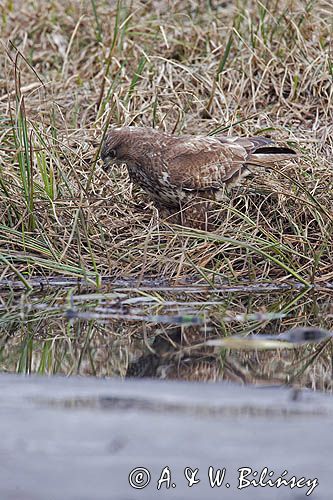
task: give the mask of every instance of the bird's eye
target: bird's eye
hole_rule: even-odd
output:
[[[115,149],[111,149],[109,153],[109,155],[111,158],[115,158],[117,155],[117,153]]]

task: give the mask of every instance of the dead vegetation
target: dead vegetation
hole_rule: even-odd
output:
[[[18,278],[29,288],[28,277],[57,275],[83,278],[99,286],[104,276],[133,278],[137,279],[163,277],[175,283],[185,279],[212,284],[217,277],[227,283],[292,281],[307,286],[313,284],[322,285],[333,280],[332,198],[333,172],[332,38],[331,29],[332,7],[329,1],[308,2],[289,0],[274,3],[245,0],[236,2],[190,1],[57,1],[47,2],[4,0],[1,5],[0,104],[0,278]],[[175,133],[265,135],[287,143],[301,152],[298,162],[288,162],[279,170],[263,171],[226,195],[226,199],[216,208],[219,223],[214,234],[185,229],[164,220],[140,191],[132,190],[125,171],[106,175],[101,168],[98,156],[100,142],[109,124],[155,126]],[[294,324],[306,324],[308,315],[301,316]]]

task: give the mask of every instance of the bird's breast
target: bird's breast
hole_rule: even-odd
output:
[[[146,169],[135,165],[127,165],[129,176],[132,182],[138,184],[141,188],[145,190],[150,197],[159,204],[170,206],[179,206],[184,201],[186,194],[179,186],[175,186],[170,183],[170,177],[166,169],[158,172],[146,172]]]

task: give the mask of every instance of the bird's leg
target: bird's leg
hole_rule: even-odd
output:
[[[213,230],[213,227],[209,220],[209,211],[211,207],[211,201],[200,197],[195,197],[189,203],[182,207],[181,211],[182,225],[185,226],[205,231],[209,231]]]
[[[181,224],[181,217],[180,213],[177,209],[173,207],[172,209],[161,204],[154,202],[155,206],[158,211],[159,215],[161,219],[168,223],[175,224]]]
[[[157,203],[154,204],[158,210],[160,217],[169,223],[181,225],[187,227],[204,231],[214,231],[214,226],[210,220],[210,210],[212,207],[212,200],[196,196],[184,205],[180,204],[179,209],[175,207],[166,207]]]

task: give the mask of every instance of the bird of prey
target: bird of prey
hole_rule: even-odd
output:
[[[296,157],[296,152],[288,147],[281,147],[269,139],[262,137],[195,136],[187,135],[177,136],[148,127],[124,127],[110,129],[100,150],[105,169],[113,165],[117,166],[125,164],[131,181],[145,190],[158,208],[166,207],[170,213],[188,210],[190,225],[207,229],[207,213],[213,202],[221,200],[225,186],[233,186],[251,172],[250,165],[266,167],[285,159]]]

